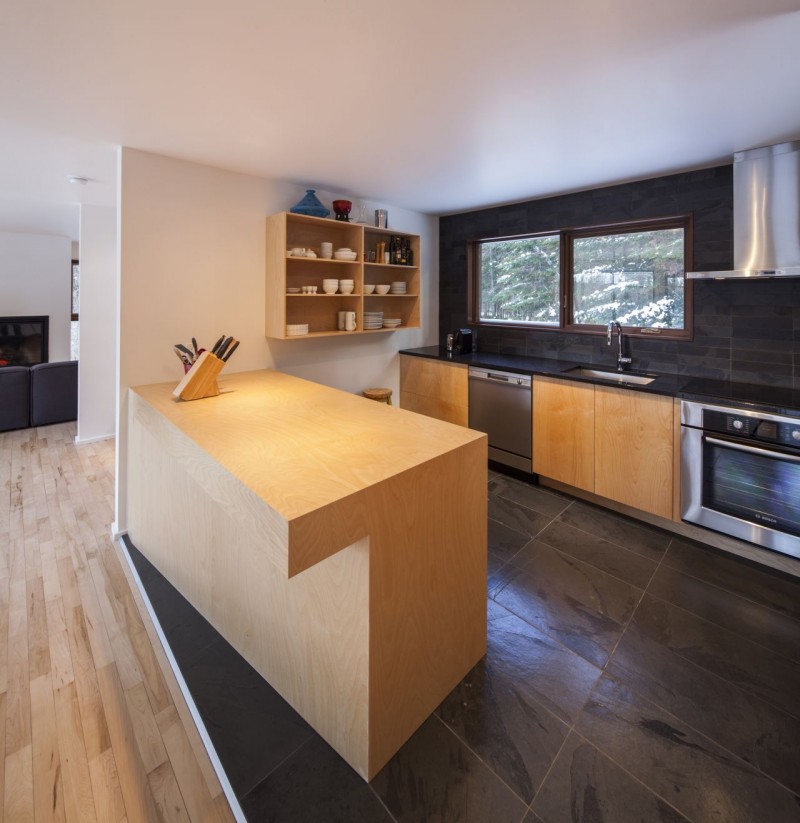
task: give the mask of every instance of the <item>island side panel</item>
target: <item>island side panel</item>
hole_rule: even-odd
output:
[[[370,778],[374,776],[477,662],[486,654],[487,612],[487,440],[484,436],[423,464],[371,489],[370,628]]]
[[[368,776],[369,640],[369,541],[364,538],[289,580],[287,571],[288,525],[267,505],[223,469],[207,453],[133,393],[130,404],[129,531],[134,544],[267,681],[364,777]]]

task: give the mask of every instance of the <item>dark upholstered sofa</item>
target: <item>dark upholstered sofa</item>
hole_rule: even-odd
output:
[[[0,431],[44,425],[77,419],[78,393],[78,361],[65,361],[64,362],[44,363],[29,367],[0,367]]]

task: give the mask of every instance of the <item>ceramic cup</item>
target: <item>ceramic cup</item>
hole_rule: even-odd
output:
[[[355,331],[356,327],[356,312],[352,311],[344,311],[345,319],[345,331]]]
[[[320,247],[321,251],[321,257],[324,259],[331,259],[333,252],[333,246],[331,242],[322,242]]]
[[[337,326],[338,330],[345,330],[345,315],[348,313],[345,311],[338,311],[338,321]]]
[[[291,250],[291,255],[294,256],[305,256],[306,250],[305,248],[296,247]]]

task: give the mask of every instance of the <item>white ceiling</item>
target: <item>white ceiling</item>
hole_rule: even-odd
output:
[[[446,213],[728,162],[734,151],[800,137],[800,0],[559,0],[406,0],[402,3],[356,0],[206,0],[140,0],[124,3],[90,0],[4,0],[0,31],[0,230],[77,232],[77,202],[114,203],[117,144],[267,177],[274,177],[432,213]],[[88,187],[70,186],[67,175],[90,177]]]

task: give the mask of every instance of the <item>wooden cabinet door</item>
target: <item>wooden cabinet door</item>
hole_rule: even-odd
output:
[[[587,491],[593,491],[595,483],[594,385],[566,380],[535,376],[533,380],[533,472]]]
[[[468,371],[466,366],[447,363],[437,360],[405,355],[400,355],[400,404],[402,408],[466,427],[468,423]]]
[[[595,492],[599,495],[662,517],[671,518],[673,507],[673,398],[611,387],[595,386]]]

